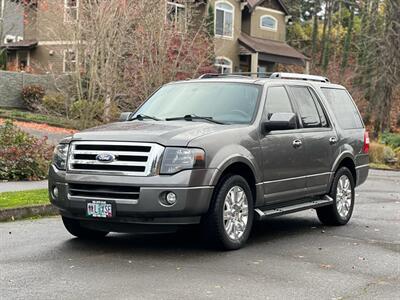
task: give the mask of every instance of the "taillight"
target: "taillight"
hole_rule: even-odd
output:
[[[364,134],[364,140],[363,149],[363,153],[367,153],[366,154],[369,152],[369,148],[370,142],[369,135],[368,131],[365,131]]]

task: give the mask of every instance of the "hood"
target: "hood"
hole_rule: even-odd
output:
[[[231,129],[238,125],[222,125],[205,122],[195,121],[136,121],[120,122],[104,125],[83,131],[74,135],[72,140],[77,141],[88,141],[94,140],[113,141],[146,142],[157,143],[166,146],[187,146],[191,140],[203,136],[220,131]]]

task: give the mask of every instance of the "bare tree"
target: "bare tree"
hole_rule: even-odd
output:
[[[93,117],[95,113],[93,107],[101,102],[103,106],[103,121],[109,121],[111,108],[116,105],[126,109],[133,109],[156,89],[163,84],[172,80],[192,77],[201,72],[202,68],[210,66],[213,58],[213,44],[208,36],[205,21],[205,15],[196,15],[197,9],[192,1],[183,1],[186,5],[186,11],[169,11],[165,0],[139,0],[135,1],[121,0],[88,0],[80,1],[79,14],[78,18],[70,22],[61,24],[55,21],[62,17],[57,12],[64,11],[52,8],[48,15],[49,18],[55,18],[54,22],[46,22],[52,24],[51,28],[44,28],[53,38],[64,41],[69,41],[67,59],[75,63],[70,65],[70,83],[67,87],[72,97],[78,101],[91,104],[82,106],[80,115],[84,128]]]

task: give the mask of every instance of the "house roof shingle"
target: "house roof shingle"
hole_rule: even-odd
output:
[[[257,6],[263,3],[266,0],[248,0],[247,3],[251,11]],[[279,0],[277,0],[278,3],[282,8],[286,15],[289,15],[289,12],[286,6],[283,1]]]
[[[260,53],[268,55],[272,55],[278,57],[288,58],[298,62],[298,64],[305,64],[305,60],[306,61],[310,59],[292,47],[287,44],[288,43],[278,41],[258,38],[250,36],[242,32],[239,38],[239,43],[246,48],[251,51]]]

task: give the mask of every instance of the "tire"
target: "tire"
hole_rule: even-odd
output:
[[[70,234],[79,238],[86,239],[97,239],[105,237],[109,232],[95,230],[87,228],[81,226],[79,221],[77,220],[62,216],[62,219],[65,227]]]
[[[354,207],[355,197],[355,185],[353,176],[349,169],[345,167],[341,167],[335,174],[335,175],[329,196],[335,201],[331,205],[317,208],[317,215],[319,219],[323,224],[328,225],[339,226],[347,224],[351,218]],[[345,193],[342,186],[346,186],[345,182],[348,182],[349,185]],[[347,177],[348,181],[345,181]],[[348,194],[351,192],[351,195]]]
[[[212,245],[220,249],[229,250],[234,250],[243,247],[247,240],[250,234],[253,222],[254,215],[253,204],[253,197],[248,183],[242,176],[236,175],[230,175],[223,178],[216,188],[211,206],[207,214],[202,219],[202,225],[203,235]],[[247,208],[245,206],[247,200]]]

